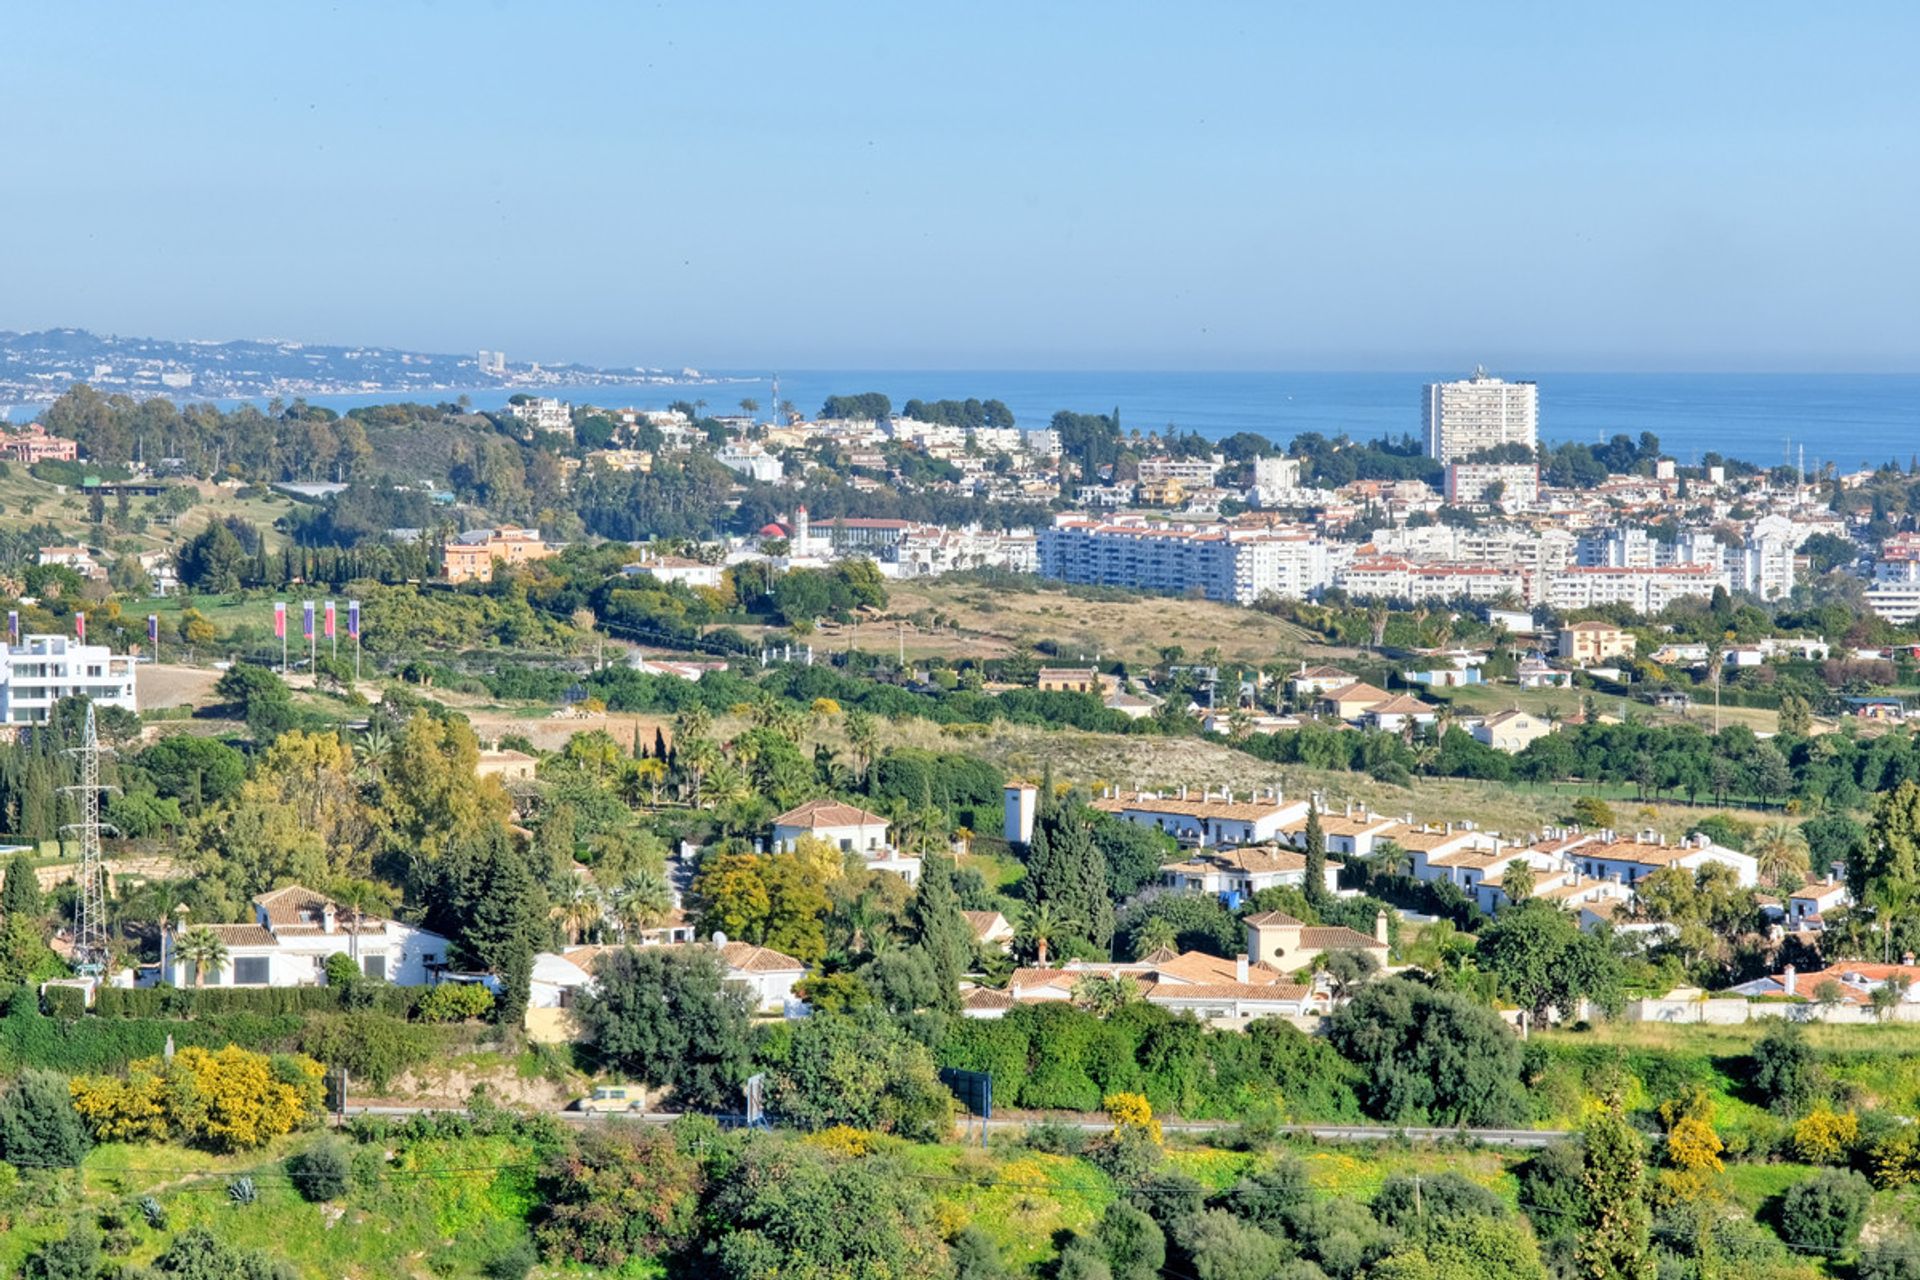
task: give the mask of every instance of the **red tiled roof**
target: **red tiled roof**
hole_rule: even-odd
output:
[[[810,829],[862,825],[887,825],[888,819],[853,805],[827,798],[818,798],[774,818],[774,825],[802,827]]]

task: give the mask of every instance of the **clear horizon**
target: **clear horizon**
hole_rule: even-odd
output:
[[[74,327],[158,338],[270,336],[608,366],[1241,372],[1550,368],[1568,372],[1895,373],[1920,371],[1920,249],[1909,229],[1920,200],[1920,92],[1906,53],[1920,43],[1920,10],[1884,1],[1822,12],[1778,3],[1551,10],[1490,0],[1464,15],[1406,2],[1350,12],[1216,3],[1175,12],[1147,4],[707,6],[442,7],[348,2],[325,10],[234,10],[222,5],[39,7],[9,19],[21,58],[0,81],[15,189],[0,207],[0,328]]]

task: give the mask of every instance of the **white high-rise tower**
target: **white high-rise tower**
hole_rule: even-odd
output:
[[[1427,454],[1443,463],[1456,462],[1500,445],[1517,443],[1534,450],[1538,443],[1538,409],[1537,384],[1530,382],[1507,382],[1489,375],[1480,367],[1470,379],[1426,385],[1423,389],[1423,414]]]

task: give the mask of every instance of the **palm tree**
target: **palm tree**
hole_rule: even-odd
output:
[[[664,876],[650,869],[640,869],[630,874],[614,892],[612,898],[613,915],[624,936],[630,940],[635,934],[664,922],[673,909],[672,891]]]
[[[1038,967],[1047,969],[1050,948],[1057,939],[1071,932],[1073,925],[1049,900],[1030,905],[1022,914],[1020,941],[1035,953]]]
[[[712,739],[703,736],[680,739],[680,761],[687,774],[689,802],[698,807],[703,803],[706,777],[722,760],[720,749]]]
[[[194,926],[177,938],[174,949],[180,960],[191,968],[194,976],[194,988],[202,987],[205,973],[210,970],[216,977],[226,966],[229,954],[226,945],[207,925]]]
[[[703,705],[695,703],[683,708],[674,718],[674,738],[676,742],[707,737],[713,721],[712,713]]]
[[[730,762],[722,760],[705,773],[700,790],[700,802],[703,806],[717,808],[746,799],[754,793],[745,772]]]
[[[560,889],[553,910],[554,916],[566,931],[570,941],[576,945],[583,940],[591,928],[603,918],[605,910],[601,896],[594,886],[577,875],[569,875]]]
[[[387,763],[391,757],[394,745],[391,735],[379,725],[371,725],[353,741],[353,753],[358,764],[369,775],[376,778],[382,774]]]
[[[1164,917],[1156,916],[1146,920],[1134,934],[1134,947],[1137,957],[1149,955],[1161,950],[1174,951],[1178,950],[1178,934],[1173,924]]]
[[[1072,997],[1075,1003],[1098,1016],[1108,1016],[1141,999],[1140,987],[1132,978],[1121,974],[1096,974],[1081,977],[1073,986]]]
[[[1798,829],[1785,822],[1774,822],[1765,827],[1756,838],[1751,848],[1760,877],[1769,884],[1778,887],[1789,877],[1796,877],[1804,884],[1809,870],[1809,859],[1805,841]]]
[[[861,782],[865,782],[869,768],[877,751],[878,740],[877,723],[870,713],[858,710],[847,713],[845,724],[849,744],[854,753],[857,774]]]

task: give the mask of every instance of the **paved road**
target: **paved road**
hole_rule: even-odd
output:
[[[1573,1135],[1565,1130],[1495,1129],[1294,1124],[1275,1126],[1278,1132],[1309,1137],[1324,1141],[1360,1142],[1404,1139],[1419,1142],[1460,1141],[1519,1148],[1540,1148]],[[1111,1123],[1103,1117],[1023,1116],[988,1120],[985,1127],[995,1132],[1019,1132],[1042,1120],[1094,1132],[1107,1130]],[[403,1116],[455,1109],[424,1106],[388,1105],[350,1105],[345,1112],[348,1118],[360,1115]],[[1164,1132],[1204,1133],[1236,1127],[1237,1121],[1162,1121]],[[678,1118],[678,1113],[660,1112],[615,1113],[620,1119],[649,1124],[667,1124]],[[586,1124],[608,1117],[603,1113],[562,1110],[545,1113],[570,1124]]]

